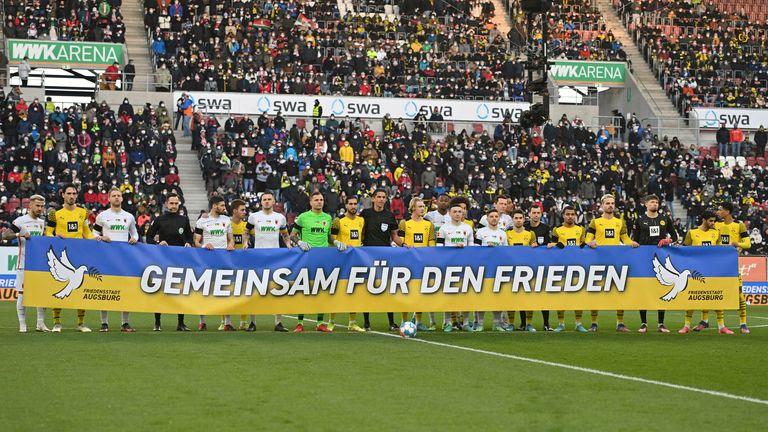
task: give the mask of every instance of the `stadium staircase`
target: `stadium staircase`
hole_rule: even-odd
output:
[[[494,5],[495,11],[493,19],[492,17],[492,22],[497,25],[497,29],[505,36],[508,34],[512,27],[513,22],[512,19],[506,11],[506,8],[501,0],[493,0],[490,2]]]
[[[134,90],[139,91],[154,91],[154,76],[154,69],[149,49],[149,45],[144,24],[143,4],[138,0],[127,0],[122,3],[121,10],[123,17],[123,21],[126,27],[126,47],[129,59],[133,59],[136,72]]]
[[[192,141],[190,137],[184,137],[182,131],[174,131],[174,135],[176,139],[177,157],[175,164],[178,168],[181,188],[184,194],[185,204],[190,220],[194,225],[200,211],[208,209],[208,198],[203,179],[197,152],[191,150]]]

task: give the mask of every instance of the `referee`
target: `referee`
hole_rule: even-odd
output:
[[[655,195],[647,195],[644,200],[646,211],[637,217],[632,227],[632,237],[634,241],[641,245],[656,245],[660,247],[668,245],[678,240],[678,234],[675,229],[673,222],[669,216],[659,214],[659,198]],[[669,331],[664,324],[665,310],[658,310],[658,332],[663,333],[668,333]],[[647,310],[640,310],[641,326],[638,331],[642,333],[647,333]]]
[[[548,225],[541,222],[542,214],[542,208],[538,205],[534,204],[529,211],[529,220],[524,224],[524,228],[529,231],[533,232],[537,245],[546,247],[551,242],[551,229]],[[544,331],[553,331],[553,329],[549,323],[549,310],[542,310],[542,315],[544,323]],[[521,323],[521,328],[525,329],[527,322],[527,318],[529,315],[532,319],[532,312],[530,313],[520,311]]]
[[[169,245],[176,246],[191,247],[193,240],[189,219],[185,216],[179,215],[180,199],[177,193],[169,193],[166,200],[165,204],[167,212],[161,215],[154,220],[148,230],[146,236],[146,240],[148,244],[158,244],[165,247]],[[178,314],[178,320],[177,331],[190,331],[184,322],[184,314]],[[155,313],[155,318],[154,331],[161,331],[161,313]],[[155,241],[156,236],[160,242]]]
[[[399,226],[392,213],[384,208],[388,198],[387,190],[379,188],[374,191],[373,196],[373,204],[371,208],[364,209],[360,215],[364,220],[365,223],[363,233],[363,246],[379,246],[390,247],[393,242],[398,246],[403,246],[403,242],[398,233]],[[387,312],[390,331],[399,331],[399,326],[394,322],[394,312]],[[371,330],[369,312],[364,312],[364,326],[365,330]]]

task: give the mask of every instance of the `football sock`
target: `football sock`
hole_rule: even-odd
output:
[[[545,310],[543,311],[542,312],[542,317],[544,322],[544,326],[546,327],[550,327],[549,322],[549,318],[550,312],[549,310]]]
[[[718,327],[719,329],[725,327],[724,320],[724,311],[722,310],[716,310],[716,316]]]
[[[455,316],[455,313],[449,312],[444,312],[444,324],[452,324],[453,320],[453,316]]]
[[[475,322],[479,324],[480,328],[484,326],[484,323],[485,311],[476,311],[475,314]]]
[[[350,312],[349,315],[349,321],[352,322],[356,323],[357,313],[355,312]]]
[[[78,309],[77,311],[78,325],[80,325],[84,324],[85,312],[86,311],[82,309]]]
[[[18,319],[20,324],[26,324],[26,309],[23,305],[23,293],[19,291],[16,306]]]
[[[435,312],[429,312],[430,322],[431,325],[435,325],[436,323],[436,316]]]
[[[617,324],[623,324],[624,322],[624,310],[617,310],[616,313],[617,320]]]
[[[502,319],[500,311],[494,311],[492,312],[493,318],[493,325],[495,326],[499,326],[501,323],[501,319]]]
[[[597,324],[598,315],[598,311],[596,310],[592,310],[591,313],[591,319],[593,324]]]
[[[401,312],[401,321],[403,322],[408,321],[408,312]]]
[[[558,310],[557,313],[558,324],[564,325],[565,321],[565,311],[563,310]]]
[[[707,310],[702,310],[701,315],[701,320],[707,322],[709,321],[709,311]]]
[[[576,310],[575,312],[574,310],[575,316],[575,318],[577,323],[581,323],[582,321],[583,314],[583,310]]]
[[[127,324],[129,321],[129,312],[121,312],[121,316],[122,324]]]
[[[247,315],[241,314],[240,317],[240,321],[242,322],[246,322],[246,320],[250,317]],[[250,320],[255,322],[255,320],[254,319]]]
[[[231,325],[231,315],[224,315],[224,321],[225,325]]]
[[[107,324],[108,322],[108,311],[100,311],[100,315],[101,323],[103,324]]]
[[[389,325],[395,324],[394,319],[394,313],[392,312],[387,312],[388,323],[391,324]]]
[[[643,324],[647,324],[647,310],[641,310],[639,312],[642,325]]]
[[[474,320],[469,317],[473,316],[469,314],[471,314],[471,312],[463,312],[461,313],[462,317],[462,320],[464,324],[469,324],[473,322]]]
[[[297,320],[298,322],[298,324],[302,324],[303,326],[304,318],[304,314],[298,314]]]
[[[335,323],[336,313],[330,313],[329,316],[329,322],[331,323]]]
[[[370,314],[369,312],[365,312],[363,313],[364,321],[364,327],[369,328],[371,327],[370,322]]]
[[[318,314],[317,317],[317,325],[324,323],[324,314]]]
[[[694,311],[692,310],[686,310],[685,315],[684,325],[687,327],[690,327],[691,325],[692,320]]]
[[[199,320],[201,324],[205,324],[206,322],[206,316],[204,315],[200,315],[199,318]]]
[[[274,317],[275,321],[275,325],[280,324],[282,320],[282,315],[280,314],[275,314]],[[252,321],[255,322],[255,315],[253,315],[252,318],[253,318]]]
[[[421,312],[417,312],[415,314],[417,324],[422,322],[423,313]]]
[[[254,323],[255,324],[256,319],[256,315],[249,315],[245,316],[242,316],[241,315],[241,320],[250,324],[250,323]],[[242,319],[244,317],[249,321],[246,321]],[[279,321],[276,320],[276,325]]]
[[[664,325],[665,317],[665,310],[658,310],[658,326],[660,326]]]
[[[527,324],[527,312],[525,311],[519,311],[519,314],[521,322],[520,326],[524,328]]]
[[[37,311],[37,324],[40,325],[44,324],[45,315],[46,311],[46,308],[37,308],[36,313]]]
[[[533,322],[533,311],[526,311],[525,314],[525,323],[528,324],[532,324]]]
[[[738,310],[740,325],[746,325],[747,323],[747,319],[746,304],[745,297],[743,293],[739,293],[739,308]]]
[[[155,325],[159,326],[161,323],[161,314],[159,313],[154,313],[154,319]]]
[[[178,322],[178,325],[184,325],[184,314],[178,314],[177,318]],[[157,314],[158,316],[157,315],[158,322],[159,324],[159,314]]]
[[[457,313],[455,312],[450,312],[450,317],[451,323],[456,322],[457,322]]]
[[[58,308],[53,308],[53,318],[54,324],[61,324],[61,317],[60,319],[62,309]]]
[[[509,324],[514,325],[516,316],[516,311],[507,311],[507,319],[509,323]]]

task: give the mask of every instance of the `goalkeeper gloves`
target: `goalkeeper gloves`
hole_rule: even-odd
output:
[[[659,247],[663,247],[671,245],[672,241],[669,239],[664,239],[660,240],[657,246]]]
[[[334,240],[333,244],[334,244],[338,251],[342,252],[346,250],[347,249],[347,245],[344,243],[338,240]]]

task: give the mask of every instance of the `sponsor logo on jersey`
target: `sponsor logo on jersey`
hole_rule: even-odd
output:
[[[67,222],[67,232],[78,232],[78,226],[79,226],[78,222],[74,221],[72,222]]]
[[[615,230],[611,228],[612,229],[605,229],[605,237],[608,238],[615,238]]]

